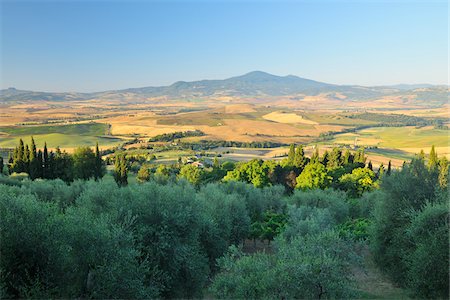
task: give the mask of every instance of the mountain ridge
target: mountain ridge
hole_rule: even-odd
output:
[[[80,92],[46,92],[22,90],[11,88],[0,90],[0,102],[36,100],[59,101],[84,100],[103,98],[121,98],[125,99],[136,98],[143,99],[147,98],[166,97],[167,99],[223,96],[242,97],[286,96],[295,95],[312,96],[325,93],[334,94],[345,94],[345,99],[365,99],[381,96],[392,93],[403,93],[417,89],[437,89],[446,87],[427,84],[400,84],[389,86],[376,86],[340,85],[321,82],[292,75],[280,76],[261,71],[253,71],[245,74],[224,79],[207,79],[195,81],[178,81],[166,86],[151,86],[86,93]]]

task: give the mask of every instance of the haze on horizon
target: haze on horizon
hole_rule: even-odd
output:
[[[169,85],[177,81],[192,81],[206,79],[221,79],[241,75],[250,71],[259,70],[282,76],[291,74],[310,79],[335,84],[353,84],[366,86],[421,83],[448,84],[448,1],[344,1],[296,1],[256,3],[252,1],[214,2],[177,1],[95,2],[12,1],[4,0],[1,4],[1,88],[14,87],[18,89],[44,91],[70,91],[87,92],[122,89],[135,87]]]

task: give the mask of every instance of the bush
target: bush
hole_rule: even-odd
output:
[[[211,289],[215,296],[222,299],[305,299],[336,298],[347,298],[355,296],[351,274],[350,267],[357,258],[348,242],[340,238],[337,232],[331,231],[325,231],[318,235],[307,236],[288,241],[281,239],[277,240],[277,252],[272,255],[261,253],[247,256],[231,251],[220,263],[222,272],[217,275],[213,282]]]
[[[450,217],[448,204],[446,198],[445,202],[435,204],[427,203],[424,208],[420,211],[413,213],[411,217],[411,224],[407,230],[407,234],[414,246],[410,255],[406,258],[408,270],[408,285],[414,292],[419,297],[436,299],[440,298],[444,299],[449,297],[449,274],[448,270],[449,262],[449,243],[448,239],[449,231],[448,222]]]
[[[295,205],[298,207],[305,206],[320,208],[328,208],[334,219],[337,223],[341,223],[345,221],[349,215],[349,203],[348,205],[345,192],[329,189],[325,190],[315,189],[317,190],[305,191],[295,191],[293,195],[287,199],[288,203]]]

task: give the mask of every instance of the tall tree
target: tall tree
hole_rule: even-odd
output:
[[[373,170],[373,166],[371,161],[370,160],[367,166],[368,169]]]
[[[33,137],[31,137],[31,146],[29,160],[29,174],[31,179],[33,180],[39,177],[39,164],[37,156],[37,151],[35,142]]]
[[[434,145],[432,145],[430,153],[428,162],[428,166],[430,170],[437,170],[439,159],[438,161],[438,156]]]
[[[47,179],[51,178],[49,160],[48,151],[46,142],[44,143],[43,158],[43,178]]]
[[[28,144],[25,145],[24,155],[23,159],[24,171],[29,174],[29,166],[30,152]]]
[[[354,163],[357,163],[365,165],[366,159],[367,159],[365,155],[365,149],[362,147],[358,149],[354,156]]]
[[[334,169],[340,167],[342,163],[342,152],[339,148],[335,147],[336,148],[333,148],[329,156],[329,160],[327,163],[327,168],[332,169]]]
[[[316,145],[316,147],[311,157],[310,161],[311,163],[315,163],[319,162],[320,155],[319,154],[319,149]]]
[[[390,176],[392,171],[392,169],[391,160],[389,160],[387,169],[386,174],[388,176]]]
[[[383,176],[385,172],[385,169],[383,163],[381,163],[378,169],[376,176],[378,179],[382,179]]]
[[[94,153],[90,147],[78,147],[74,152],[72,156],[73,158],[73,162],[74,178],[87,180],[95,177],[95,172],[96,158]]]
[[[299,169],[299,171],[303,170],[307,162],[307,159],[304,154],[303,146],[301,145],[300,145],[296,148],[293,162],[293,166]]]
[[[44,169],[43,171],[44,165],[43,158],[43,154],[42,150],[39,149],[38,151],[37,158],[37,164],[38,168],[37,171],[36,178],[44,178]]]
[[[115,165],[114,176],[114,178],[118,186],[121,187],[125,186],[128,184],[127,175],[127,163],[125,155],[126,154],[116,155]]]
[[[4,174],[3,173],[4,165],[3,158],[4,157],[0,156],[0,175]]]
[[[96,181],[104,176],[104,165],[100,151],[99,152],[98,142],[96,143],[95,156],[95,173],[94,178]]]
[[[353,162],[353,156],[347,148],[342,157],[342,163],[344,166],[350,164],[354,163]]]
[[[295,144],[291,144],[290,147],[288,154],[288,160],[290,164],[292,164],[294,160],[295,156]]]
[[[59,178],[66,182],[70,182],[73,181],[73,161],[72,156],[65,152],[62,152],[58,146],[55,151],[55,153],[53,163],[54,166],[53,171],[54,178]]]
[[[330,154],[329,153],[326,149],[320,161],[324,166],[327,166],[329,159]]]

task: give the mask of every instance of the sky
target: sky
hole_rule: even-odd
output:
[[[14,87],[18,89],[42,91],[70,91],[89,92],[137,87],[167,85],[180,80],[222,79],[258,70],[278,75],[293,75],[334,84],[380,85],[410,83],[448,84],[449,28],[448,18],[449,12],[447,1],[366,0],[352,1],[314,0],[308,1],[126,1],[16,1],[0,0],[1,17],[0,26],[0,82],[1,88]]]

